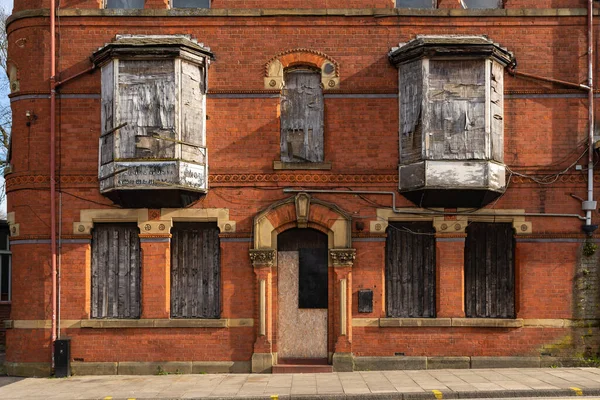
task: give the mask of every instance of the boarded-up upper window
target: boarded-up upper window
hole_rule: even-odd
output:
[[[514,241],[512,224],[504,223],[471,223],[467,228],[467,237],[465,245],[465,294],[466,316],[484,318],[515,318],[515,281],[514,258]]]
[[[320,162],[324,161],[323,126],[323,117],[324,113],[323,92],[321,86],[321,73],[310,70],[303,69],[299,70],[286,71],[284,79],[284,85],[281,98],[281,162]]]
[[[143,9],[145,1],[143,0],[106,0],[106,8],[109,9],[121,8],[124,9]]]
[[[210,8],[210,0],[172,0],[172,7],[175,8]]]
[[[386,301],[388,317],[436,317],[435,300],[435,238],[432,223],[413,222],[415,223],[390,223],[387,230],[386,249]]]
[[[219,231],[217,223],[175,223],[172,229],[171,260],[171,318],[220,318],[220,254]]]
[[[463,4],[466,9],[485,9],[502,8],[502,0],[462,0]]]
[[[92,318],[140,318],[140,244],[137,225],[133,224],[95,224],[92,236],[92,295],[91,314]]]
[[[399,8],[436,8],[436,6],[437,0],[396,0],[396,7]]]

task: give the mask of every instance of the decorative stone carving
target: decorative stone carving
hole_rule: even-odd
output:
[[[270,267],[274,265],[276,252],[274,249],[251,249],[249,252],[250,259],[252,263],[255,268],[266,267]]]
[[[284,70],[289,67],[297,65],[307,65],[319,69],[321,76],[321,82],[324,90],[339,89],[339,85],[340,75],[338,62],[333,59],[324,53],[315,50],[302,48],[288,50],[280,53],[273,57],[265,66],[264,87],[271,90],[276,89],[282,89],[284,82]]]
[[[310,201],[311,197],[306,193],[299,193],[295,199],[295,203],[297,223],[298,228],[306,228],[308,225],[308,220],[310,205]]]
[[[334,267],[343,267],[352,266],[356,255],[356,249],[350,248],[345,249],[330,249],[330,254]]]

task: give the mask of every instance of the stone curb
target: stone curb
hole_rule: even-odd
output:
[[[380,393],[346,394],[342,393],[334,394],[321,394],[309,395],[305,394],[293,395],[278,395],[278,400],[374,400],[398,400],[443,399],[454,399],[497,398],[538,397],[542,398],[565,397],[600,396],[600,389],[581,389],[581,394],[571,389],[545,389],[541,390],[506,390],[484,391],[459,391],[455,392],[449,391],[410,393]],[[274,400],[270,395],[253,396],[232,396],[210,397],[210,400]],[[134,398],[137,400],[175,400],[180,398]],[[113,397],[112,400],[130,400],[132,397]],[[198,397],[196,398],[186,398],[186,400],[204,400],[208,397]]]

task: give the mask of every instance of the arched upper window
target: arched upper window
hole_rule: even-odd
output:
[[[284,72],[284,83],[281,96],[281,162],[291,163],[323,162],[324,158],[323,139],[323,117],[324,113],[323,92],[321,84],[321,72],[313,69],[305,68],[294,68]]]

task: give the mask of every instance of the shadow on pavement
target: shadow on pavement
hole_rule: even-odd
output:
[[[17,382],[22,380],[26,378],[18,377],[14,377],[0,376],[0,387],[6,386]]]

